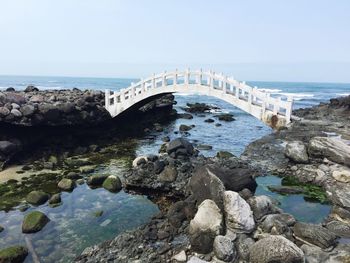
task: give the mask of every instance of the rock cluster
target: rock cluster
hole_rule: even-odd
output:
[[[122,262],[138,261],[143,262],[243,262],[263,263],[274,262],[286,263],[303,262],[315,256],[307,246],[311,245],[325,253],[324,257],[331,257],[342,256],[348,252],[346,248],[337,245],[337,235],[325,226],[297,222],[293,216],[283,212],[272,198],[265,196],[254,196],[254,176],[258,176],[258,171],[252,168],[245,162],[233,156],[206,158],[198,154],[191,144],[187,140],[180,138],[166,144],[167,151],[157,156],[153,155],[143,156],[136,158],[133,163],[133,168],[124,179],[126,188],[155,194],[161,204],[163,197],[169,197],[174,200],[170,206],[166,206],[147,224],[134,231],[121,234],[114,239],[103,244],[88,248],[77,258],[75,262],[97,262],[101,261]],[[333,229],[344,229],[343,226],[332,224]],[[243,183],[237,185],[239,177]],[[233,176],[236,180],[227,180]]]
[[[40,91],[34,87],[29,87],[23,91],[6,91],[0,92],[0,122],[26,126],[47,125],[51,126],[72,125],[95,125],[111,118],[109,114],[104,107],[104,93],[101,91],[90,91],[88,90],[82,91],[78,89],[68,90],[50,90]]]

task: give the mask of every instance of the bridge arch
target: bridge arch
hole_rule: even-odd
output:
[[[270,96],[270,93],[260,90],[256,87],[251,87],[244,82],[236,81],[233,77],[229,77],[209,71],[196,70],[192,71],[188,69],[184,71],[165,72],[160,74],[154,75],[146,79],[141,79],[138,83],[133,83],[127,88],[116,91],[105,90],[105,107],[112,117],[115,117],[135,104],[154,96],[169,93],[193,93],[216,97],[225,101],[252,115],[273,128],[280,128],[285,126],[290,122],[293,101],[292,96],[283,101],[281,97],[275,98]]]

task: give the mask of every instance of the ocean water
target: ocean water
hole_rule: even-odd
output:
[[[72,193],[63,193],[63,206],[52,208],[45,204],[29,210],[40,210],[46,213],[52,220],[41,232],[24,236],[21,232],[21,225],[23,217],[29,211],[23,212],[16,210],[8,212],[0,211],[0,224],[6,228],[0,235],[0,248],[15,244],[25,244],[29,238],[42,262],[70,262],[73,258],[81,253],[84,248],[111,238],[128,229],[134,228],[147,222],[151,216],[158,212],[158,207],[144,196],[132,195],[121,192],[116,194],[110,193],[102,189],[90,189],[85,185],[77,187]],[[204,144],[213,146],[211,150],[201,151],[204,156],[214,156],[217,151],[224,150],[240,155],[249,143],[273,131],[260,121],[237,108],[216,98],[191,94],[178,94],[174,97],[178,103],[174,106],[178,112],[182,112],[187,103],[200,102],[211,104],[221,108],[216,112],[206,113],[204,117],[196,115],[190,120],[178,119],[167,124],[162,132],[153,132],[145,137],[139,139],[135,154],[140,155],[157,152],[165,135],[173,139],[182,135],[197,145]],[[320,83],[264,82],[246,81],[250,85],[267,90],[275,96],[292,94],[295,99],[294,108],[309,107],[328,100],[333,97],[344,96],[350,93],[350,84]],[[130,83],[139,79],[99,78],[39,77],[17,76],[0,76],[0,90],[9,87],[23,89],[30,84],[36,86],[40,89],[70,89],[74,87],[81,89],[116,90],[128,87]],[[267,189],[266,185],[277,185],[281,182],[278,177],[271,176],[259,180],[258,194],[267,194],[278,200],[285,211],[293,214],[300,221],[319,223],[329,212],[330,206],[317,203],[311,203],[305,200],[302,195],[281,196],[271,192]],[[107,167],[101,167],[101,171],[119,174],[125,172],[126,165],[116,160],[112,160]],[[236,120],[232,122],[218,121],[215,115],[222,112],[232,113]],[[180,124],[195,125],[187,134],[178,134]],[[97,218],[92,215],[98,210],[104,210],[103,216]],[[203,122],[209,118],[215,119],[214,123]],[[25,262],[32,262],[32,257],[28,256]],[[220,128],[214,125],[220,123]]]

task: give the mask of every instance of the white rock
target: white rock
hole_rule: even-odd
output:
[[[189,228],[190,241],[192,250],[202,254],[210,253],[212,251],[212,247],[215,236],[221,234],[223,217],[220,210],[214,201],[206,199],[199,205],[198,210],[194,218],[191,220]]]
[[[285,150],[285,154],[288,158],[297,163],[307,163],[309,160],[308,153],[307,155],[307,150],[303,142],[299,141],[293,141],[288,143],[287,144]]]
[[[147,160],[145,156],[138,156],[140,157],[136,157],[133,161],[132,163],[133,167],[137,167],[140,160],[141,162],[142,158],[145,162]]]
[[[249,205],[238,193],[231,191],[225,191],[224,196],[224,208],[226,216],[226,227],[237,232],[244,232],[248,233],[252,232],[255,227],[255,221],[254,223],[253,213]]]
[[[195,256],[192,256],[189,261],[186,262],[189,263],[207,263],[208,261],[203,260]]]
[[[184,250],[181,251],[177,254],[172,257],[172,259],[176,261],[177,262],[186,262],[187,258],[186,254]]]
[[[190,232],[196,231],[198,230],[205,231],[209,231],[215,233],[216,235],[220,234],[222,227],[222,215],[219,208],[218,207],[215,202],[209,199],[206,199],[199,205],[198,210],[194,218],[191,220],[190,225]]]
[[[330,137],[315,137],[310,140],[308,148],[308,152],[313,156],[318,157],[324,157],[332,161],[340,164],[344,164],[350,167],[350,146],[345,143],[339,139]]]
[[[350,171],[348,170],[335,170],[334,172],[333,170],[332,176],[334,179],[340,182],[346,183],[350,182]]]

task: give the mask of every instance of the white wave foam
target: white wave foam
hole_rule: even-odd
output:
[[[314,97],[314,94],[300,93],[288,93],[280,92],[282,93],[277,93],[277,94],[285,96],[292,96],[294,100],[298,101],[302,100],[306,98],[310,98]]]
[[[259,88],[257,89],[264,92],[273,93],[278,93],[282,91],[283,90],[277,89],[263,88]]]
[[[350,93],[336,93],[337,96],[345,96],[343,97],[348,96],[350,95]]]

